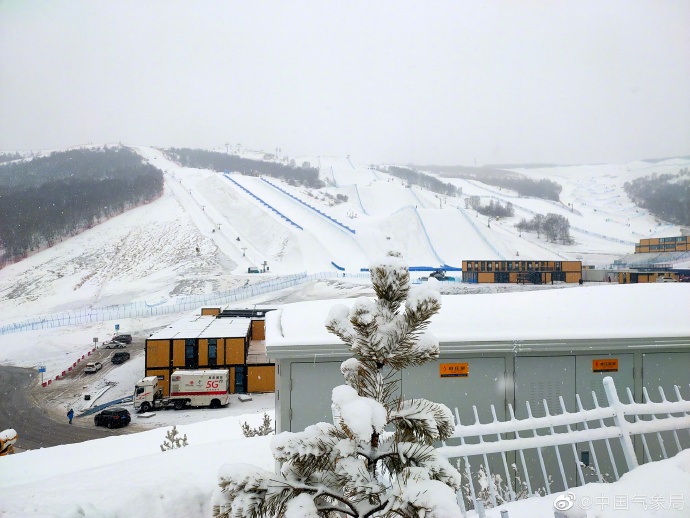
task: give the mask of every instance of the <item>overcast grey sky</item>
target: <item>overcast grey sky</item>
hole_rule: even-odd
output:
[[[0,149],[25,151],[120,141],[134,145],[221,147],[227,142],[269,151],[278,148],[291,155],[348,155],[362,162],[465,164],[544,162],[570,163],[623,162],[641,158],[690,155],[690,2],[685,0],[462,1],[328,1],[0,0]]]

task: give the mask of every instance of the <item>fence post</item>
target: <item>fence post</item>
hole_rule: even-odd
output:
[[[614,411],[613,419],[621,434],[620,441],[629,472],[635,468],[639,466],[636,458],[634,449],[629,430],[628,423],[625,417],[625,409],[619,398],[612,377],[606,376],[603,381],[605,391],[609,405]]]

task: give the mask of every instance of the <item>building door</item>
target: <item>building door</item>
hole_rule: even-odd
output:
[[[246,384],[246,366],[235,366],[234,368],[235,376],[235,380],[234,393],[247,393]]]
[[[333,388],[344,383],[344,379],[340,369],[341,361],[326,362],[292,363],[290,367],[290,418],[289,431],[295,432],[304,430],[308,426],[321,422],[332,423],[331,398]]]
[[[506,365],[504,357],[489,358],[485,357],[466,358],[462,357],[445,357],[441,359],[403,370],[401,387],[404,400],[421,398],[446,405],[454,415],[458,416],[462,425],[471,425],[475,423],[475,407],[480,423],[489,423],[493,422],[492,405],[500,422],[506,419]],[[489,454],[485,462],[483,455],[471,456],[468,459],[474,478],[473,482],[475,491],[480,491],[484,481],[479,479],[479,471],[481,467],[493,477],[504,488],[512,476],[510,467],[514,461],[511,455],[507,455],[507,461],[505,466],[500,454]],[[461,472],[465,478],[465,459],[452,459],[448,459],[455,467],[458,462]],[[447,439],[445,445],[452,446],[461,444],[459,439]],[[465,444],[475,444],[479,442],[477,438],[467,438]],[[494,440],[494,435],[484,440]]]
[[[620,400],[625,403],[629,402],[626,391],[627,387],[634,392],[634,358],[632,354],[620,354],[616,355],[585,355],[577,356],[576,363],[576,391],[579,396],[584,409],[595,409],[595,397],[599,407],[608,407],[609,403],[605,391],[603,381],[605,377],[610,376],[613,380]],[[620,476],[627,471],[627,464],[618,439],[608,440],[608,448],[606,441],[601,440],[593,442],[592,447],[587,443],[581,443],[577,445],[577,450],[582,466],[583,481],[580,481],[580,485],[591,482],[599,482],[599,473],[604,482],[614,482],[616,473]],[[598,421],[589,421],[587,425],[589,429],[600,428],[602,424]],[[614,426],[613,419],[604,420],[604,426]],[[585,430],[584,424],[580,424],[577,430]],[[615,470],[611,460],[612,455],[615,463]]]
[[[515,417],[520,420],[529,418],[527,403],[529,403],[532,417],[542,417],[546,416],[545,400],[550,415],[562,414],[560,400],[562,396],[567,412],[576,411],[575,384],[575,356],[549,356],[547,357],[515,357]],[[525,465],[518,459],[516,463],[518,475],[523,482],[516,487],[517,492],[524,490],[525,466],[529,476],[532,492],[543,491],[549,486],[551,493],[564,490],[566,485],[571,488],[576,485],[576,466],[572,448],[561,446],[558,451],[560,455],[565,477],[565,484],[559,466],[555,447],[542,448],[541,453],[546,473],[544,478],[538,449],[524,450]],[[535,431],[539,436],[550,435],[549,427]],[[520,437],[533,437],[535,432],[528,430],[520,433]],[[566,427],[555,427],[555,433],[567,431]]]
[[[196,369],[198,366],[198,346],[195,339],[185,339],[185,369]]]

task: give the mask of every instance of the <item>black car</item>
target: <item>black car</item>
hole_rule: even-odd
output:
[[[130,358],[130,353],[121,351],[113,354],[112,359],[112,363],[116,364],[120,364],[126,361]]]
[[[126,409],[119,407],[106,409],[95,415],[94,422],[96,426],[105,426],[110,429],[119,427],[123,427],[129,424],[131,420],[130,413]]]

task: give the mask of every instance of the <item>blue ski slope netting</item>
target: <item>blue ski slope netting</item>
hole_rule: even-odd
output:
[[[261,178],[264,182],[300,203],[333,223],[355,235],[356,231],[345,225],[334,218],[325,213],[320,210],[288,192],[274,184],[264,178]]]
[[[230,177],[229,173],[225,172],[224,175],[227,179],[257,200],[262,204],[274,212],[289,223],[300,230],[304,230],[303,227],[293,221],[250,191]]]

